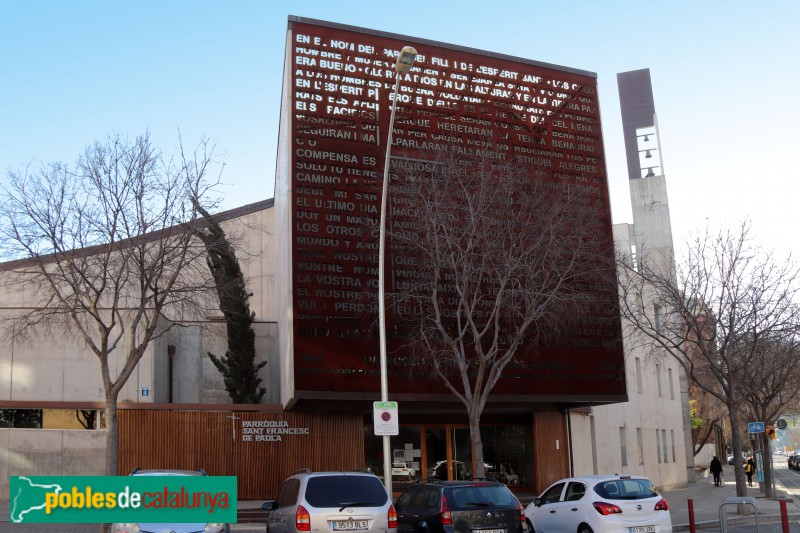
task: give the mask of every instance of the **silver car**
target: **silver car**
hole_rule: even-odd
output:
[[[266,528],[268,533],[296,533],[300,532],[333,533],[349,532],[366,533],[396,533],[397,515],[385,488],[377,476],[364,472],[312,472],[303,468],[284,481],[280,488],[276,499],[265,502],[261,507],[270,512]]]
[[[111,533],[229,533],[230,529],[228,524],[220,523],[116,523],[111,526]],[[195,471],[185,470],[141,470],[135,469],[131,473],[132,476],[204,476],[208,474],[202,470]]]

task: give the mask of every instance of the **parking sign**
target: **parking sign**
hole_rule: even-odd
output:
[[[374,404],[374,432],[376,436],[395,436],[399,435],[399,426],[397,413],[398,409],[398,402],[384,402],[376,401]]]

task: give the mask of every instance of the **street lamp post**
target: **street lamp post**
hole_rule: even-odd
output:
[[[391,106],[391,112],[387,139],[382,188],[379,247],[379,270],[378,290],[380,362],[381,402],[388,402],[387,350],[386,341],[385,306],[385,234],[390,159],[397,99],[401,75],[411,69],[418,53],[413,47],[405,46],[400,52],[394,66],[396,77]],[[390,435],[383,435],[383,461],[384,483],[387,491],[391,497],[392,489]]]

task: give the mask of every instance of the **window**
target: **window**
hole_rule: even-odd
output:
[[[668,377],[669,387],[670,399],[673,400],[675,399],[673,384],[673,373],[671,368],[668,368]]]
[[[638,465],[644,465],[643,456],[644,458],[643,451],[643,434],[641,428],[637,428],[636,431],[637,437],[638,459]]]
[[[657,456],[659,465],[662,462],[661,457],[661,446],[660,431],[658,428],[656,432]]]
[[[555,485],[549,489],[541,496],[541,500],[543,504],[546,504],[558,502],[565,485],[566,484],[562,482]]]
[[[575,501],[580,500],[584,496],[586,491],[586,487],[583,483],[577,482],[570,482],[567,488],[566,496],[565,497],[565,501]]]
[[[661,373],[661,366],[660,364],[656,364],[656,375],[657,389],[658,397],[661,398],[662,396]]]
[[[672,454],[672,462],[676,462],[675,441],[675,431],[671,429],[671,434]]]
[[[296,504],[299,493],[300,483],[298,479],[294,478],[291,478],[284,482],[280,489],[275,506],[277,508],[292,506]]]
[[[82,430],[88,430],[105,429],[104,411],[100,410],[45,409],[0,409],[0,428],[51,429]]]
[[[655,322],[656,332],[659,334],[665,334],[665,328],[663,308],[657,305],[654,305]]]
[[[627,452],[626,439],[626,435],[625,426],[619,428],[620,443],[621,457],[621,466],[627,466]]]
[[[666,430],[664,430],[666,429],[662,430],[662,442],[663,462],[666,463],[668,462],[668,460],[667,443]]]
[[[642,394],[643,390],[642,381],[641,362],[640,358],[635,358],[635,364],[637,384],[637,392]]]

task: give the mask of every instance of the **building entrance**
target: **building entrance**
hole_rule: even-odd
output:
[[[391,438],[393,488],[398,491],[419,479],[462,480],[473,479],[474,469],[469,428],[463,424],[431,424],[400,425],[399,435]],[[482,427],[481,434],[484,451],[484,465],[486,476],[512,486],[528,485],[532,472],[531,434],[529,425],[502,424]],[[370,469],[380,476],[382,472],[382,439],[374,435],[372,423],[365,423],[365,462]]]
[[[425,430],[425,471],[429,479],[455,480],[472,479],[472,469],[471,448],[468,428],[457,426],[446,426],[442,427],[428,426]]]

